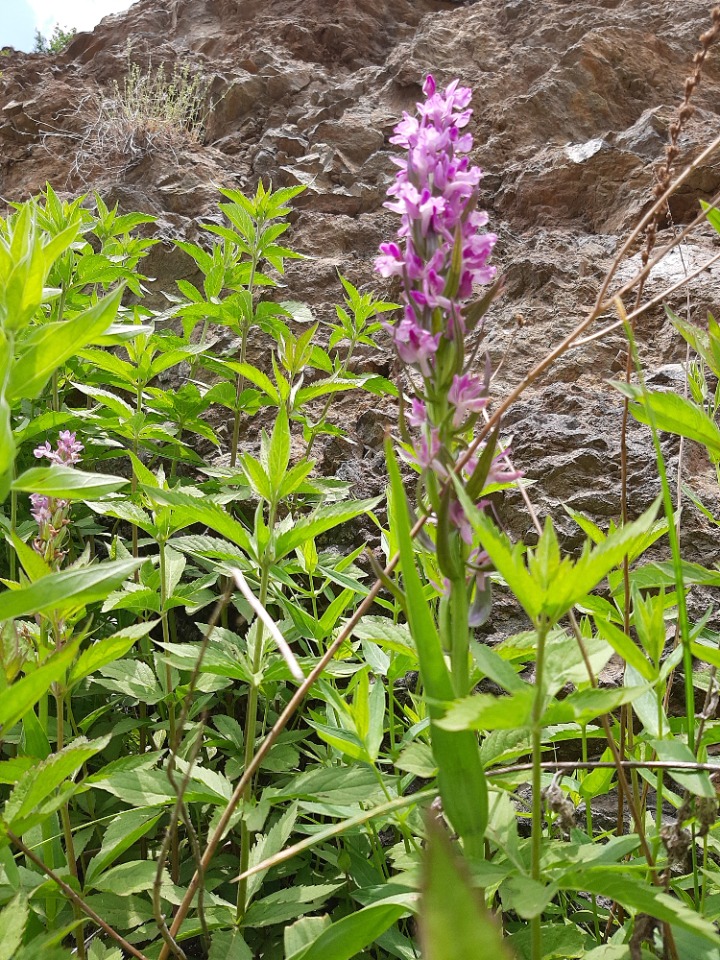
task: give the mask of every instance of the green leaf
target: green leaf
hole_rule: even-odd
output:
[[[490,694],[481,694],[454,701],[444,718],[437,720],[438,726],[446,730],[460,731],[465,730],[485,730],[504,729],[508,730],[530,726],[534,695],[533,688],[525,685],[525,688],[510,695],[497,697]]]
[[[82,652],[70,671],[67,678],[68,685],[74,684],[107,664],[124,656],[137,640],[148,634],[159,621],[152,621],[130,625],[117,633],[98,641]]]
[[[719,946],[720,940],[714,924],[689,907],[681,900],[666,893],[660,888],[653,886],[641,879],[628,875],[627,869],[620,865],[616,867],[573,870],[561,878],[559,885],[561,889],[572,891],[580,890],[618,902],[628,909],[654,917],[663,922],[688,930]]]
[[[251,929],[260,928],[286,922],[306,913],[313,911],[343,884],[343,881],[331,884],[295,885],[272,893],[253,903],[243,919],[243,925]]]
[[[604,618],[595,617],[595,623],[599,633],[627,663],[631,664],[646,680],[653,680],[655,673],[651,664],[636,643],[617,626]]]
[[[275,546],[276,559],[280,559],[309,539],[314,539],[322,533],[358,516],[370,512],[381,500],[380,496],[370,499],[335,503],[320,507],[310,515],[295,522],[292,528],[278,536]]]
[[[21,346],[19,355],[11,371],[6,397],[11,401],[23,398],[32,399],[38,396],[54,371],[85,346],[104,333],[114,320],[125,289],[121,286],[97,303],[71,320],[43,325],[32,332]]]
[[[37,764],[23,775],[14,788],[4,806],[3,817],[11,829],[19,834],[25,833],[36,823],[41,822],[45,815],[41,805],[66,779],[70,777],[86,762],[105,748],[110,741],[111,737],[107,736],[96,740],[90,741],[83,737],[78,738],[66,747]]]
[[[87,884],[91,885],[96,877],[111,863],[141,838],[147,834],[159,821],[161,814],[154,810],[132,809],[120,814],[109,823],[102,837],[102,847],[89,863],[85,879]]]
[[[488,646],[474,641],[471,645],[471,653],[474,661],[482,673],[507,691],[513,693],[517,693],[526,689],[527,685],[517,674],[510,664]]]
[[[512,876],[503,882],[500,888],[500,895],[504,911],[515,911],[523,920],[529,920],[541,915],[553,898],[557,895],[558,889],[556,884],[546,884],[539,881],[535,881],[526,876]]]
[[[0,621],[54,610],[63,611],[80,608],[88,603],[103,599],[137,569],[141,566],[142,561],[133,559],[97,564],[87,567],[62,571],[40,578],[31,585],[15,590],[8,590],[0,594]]]
[[[354,732],[308,720],[306,722],[317,732],[321,739],[335,749],[354,760],[362,762],[371,762],[365,745],[359,736]]]
[[[212,945],[209,953],[208,960],[253,960],[252,953],[247,945],[240,932],[236,930],[215,931],[212,936]]]
[[[284,931],[284,949],[285,957],[289,958],[311,944],[326,929],[330,926],[331,921],[328,915],[316,917],[305,917],[286,927]]]
[[[156,806],[175,802],[176,795],[164,770],[121,768],[111,764],[108,772],[102,771],[87,778],[85,783],[114,795],[124,803],[135,808]],[[209,803],[222,807],[227,804],[227,796],[221,796],[213,789],[206,786],[193,774],[184,797],[188,803]]]
[[[283,406],[278,411],[269,446],[267,460],[267,473],[275,498],[281,486],[287,471],[290,455],[291,438],[287,413]]]
[[[265,795],[276,799],[311,798],[324,802],[340,804],[357,803],[367,799],[379,788],[376,776],[369,768],[334,765],[327,767],[313,767],[291,779],[286,786],[266,788]]]
[[[281,399],[275,386],[267,375],[249,363],[227,360],[224,365],[251,383],[267,395],[275,405],[281,405]]]
[[[36,493],[51,497],[72,500],[84,500],[102,496],[116,491],[127,485],[127,480],[109,475],[88,473],[67,466],[54,465],[49,467],[37,467],[24,471],[12,484],[11,489],[22,492]]]
[[[241,457],[239,462],[254,493],[260,498],[268,502],[273,501],[273,490],[270,478],[260,462],[249,453],[245,453]]]
[[[425,779],[433,779],[437,774],[437,766],[429,744],[417,740],[412,742],[402,750],[395,763],[395,768]]]
[[[0,912],[0,930],[2,934],[0,941],[0,960],[15,960],[16,952],[21,945],[29,914],[27,899],[24,893],[18,893]]]
[[[102,892],[113,893],[122,896],[127,896],[152,889],[156,877],[157,865],[153,860],[137,861],[124,862],[106,871],[100,875],[89,885]]]
[[[253,547],[248,531],[218,505],[200,496],[194,496],[183,492],[142,486],[141,488],[151,501],[164,505],[169,505],[177,508],[173,513],[173,521],[176,529],[198,523],[206,526],[225,537],[244,550],[248,556],[253,557]]]
[[[152,669],[142,660],[138,659],[114,660],[106,664],[101,670],[102,678],[95,678],[95,683],[107,689],[121,693],[141,703],[152,704],[156,703],[163,698],[163,692]]]
[[[314,941],[300,951],[287,958],[287,960],[350,960],[372,943],[407,911],[407,905],[382,902],[364,908],[326,927]]]
[[[5,732],[11,728],[36,704],[52,685],[62,677],[74,658],[81,639],[77,637],[64,646],[61,650],[53,654],[38,668],[15,682],[8,688],[4,690],[0,699],[0,731]]]
[[[691,400],[673,392],[651,392],[643,396],[642,388],[637,385],[614,382],[612,384],[633,401],[630,405],[630,409],[634,416],[640,423],[649,424],[652,416],[655,426],[659,430],[682,436],[702,444],[715,456],[720,457],[720,430],[704,410]]]
[[[484,837],[488,816],[488,790],[475,733],[468,731],[447,731],[434,722],[443,716],[442,702],[453,700],[454,694],[451,677],[445,662],[440,639],[416,566],[405,492],[393,448],[388,440],[385,447],[392,492],[391,528],[394,532],[400,555],[400,567],[403,576],[410,629],[416,645],[431,719],[433,752],[439,768],[438,783],[446,815],[472,852],[484,850]]]
[[[542,598],[533,579],[528,572],[524,559],[525,549],[523,544],[512,545],[510,541],[485,514],[478,510],[474,503],[469,499],[461,485],[457,483],[456,491],[465,512],[480,537],[483,546],[492,560],[494,567],[502,576],[518,601],[532,620],[536,620],[542,609]]]
[[[646,686],[629,686],[607,689],[597,688],[575,691],[562,700],[553,700],[545,710],[542,719],[543,724],[548,726],[564,723],[588,724],[598,717],[609,713],[624,704],[632,702],[650,691],[652,687]]]
[[[36,551],[25,543],[13,532],[11,538],[15,551],[30,582],[34,582],[45,576],[49,575],[52,571],[51,567],[45,561]]]
[[[473,887],[464,862],[453,848],[443,827],[433,816],[427,819],[428,842],[424,852],[422,875],[422,888],[419,912],[420,938],[424,960],[469,960],[473,958],[490,957],[509,960],[511,954],[504,945],[501,931],[491,918],[485,906],[483,897]]]
[[[528,551],[526,568],[521,545],[511,546],[507,537],[498,529],[490,518],[475,507],[458,484],[456,489],[465,509],[492,561],[530,617],[535,623],[541,615],[554,624],[603,581],[609,572],[618,565],[651,528],[659,505],[658,500],[637,520],[607,536],[600,544],[591,549],[587,543],[580,558],[575,563],[560,554],[556,536],[549,516],[542,535],[534,551]]]
[[[691,771],[671,770],[667,772],[671,777],[689,791],[697,796],[713,799],[717,796],[707,771]],[[655,751],[659,760],[664,761],[678,761],[684,763],[696,763],[697,759],[687,745],[678,740],[662,739],[651,740],[651,745]]]

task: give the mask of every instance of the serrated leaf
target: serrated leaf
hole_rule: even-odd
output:
[[[310,515],[295,522],[291,529],[277,537],[275,546],[276,554],[276,559],[280,559],[298,547],[307,539],[313,539],[325,532],[347,521],[370,511],[380,502],[381,498],[376,497],[371,499],[335,503],[320,507]]]
[[[40,393],[54,371],[83,347],[105,332],[114,319],[123,295],[124,287],[120,286],[96,304],[72,319],[39,327],[28,336],[12,368],[6,394],[10,401],[22,398],[33,399]]]
[[[107,664],[121,658],[128,652],[138,639],[148,634],[159,621],[154,620],[142,623],[130,625],[117,633],[97,641],[90,647],[83,651],[69,672],[67,680],[68,684],[73,684],[88,676]]]
[[[29,914],[27,899],[25,893],[18,893],[0,912],[0,930],[3,934],[0,938],[0,960],[15,960],[16,952],[21,945]]]
[[[138,840],[147,834],[159,821],[161,814],[153,810],[133,809],[121,813],[109,823],[102,837],[102,847],[89,863],[86,873],[86,883],[92,885],[94,878],[104,870],[112,861],[120,856]]]
[[[613,382],[614,386],[631,399],[630,409],[633,415],[640,423],[649,424],[652,416],[655,426],[658,430],[682,436],[702,444],[716,457],[720,457],[720,430],[706,412],[691,400],[673,392],[651,392],[644,395],[642,388],[637,385]]]
[[[22,834],[44,818],[44,813],[37,810],[40,806],[66,779],[70,777],[88,760],[104,749],[111,739],[107,736],[96,740],[90,741],[83,737],[78,738],[66,747],[37,764],[19,780],[4,806],[3,817],[13,831]]]
[[[40,578],[31,585],[15,590],[8,590],[0,594],[0,621],[45,612],[50,610],[61,611],[80,608],[88,603],[102,599],[141,566],[142,561],[133,559],[97,564],[87,567],[62,571]]]

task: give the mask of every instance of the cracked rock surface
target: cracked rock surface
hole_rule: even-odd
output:
[[[79,34],[61,56],[28,55],[10,51],[0,62],[0,198],[22,200],[50,181],[55,188],[75,193],[95,189],[109,202],[156,214],[161,235],[198,239],[198,221],[216,215],[217,185],[251,191],[260,176],[278,185],[307,185],[295,206],[291,243],[315,259],[292,265],[287,274],[288,298],[307,301],[320,319],[331,319],[341,294],[337,269],[364,289],[382,287],[371,271],[375,250],[398,226],[381,204],[393,173],[389,137],[403,110],[412,110],[428,71],[442,84],[456,77],[474,89],[474,159],[487,171],[480,198],[499,237],[495,260],[507,277],[507,291],[486,320],[486,345],[496,366],[504,358],[494,389],[500,398],[579,321],[593,302],[604,273],[634,222],[647,209],[667,135],[700,34],[708,27],[709,4],[698,0],[482,0],[466,4],[420,0],[139,0],[124,14],[105,18],[92,34]],[[505,419],[515,462],[534,482],[529,492],[541,515],[550,509],[568,548],[579,544],[578,529],[563,510],[563,503],[605,524],[618,514],[620,399],[606,380],[624,375],[624,337],[617,331],[568,353],[522,397]],[[142,145],[128,157],[98,138],[98,105],[126,75],[129,56],[143,66],[189,62],[208,78],[213,103],[201,144],[180,138],[170,147]],[[355,398],[339,402],[335,412],[349,434],[347,443],[333,439],[316,447],[320,466],[355,480],[363,496],[382,486],[381,433],[372,429],[374,416],[392,417],[392,406]],[[639,322],[638,343],[652,382],[663,389],[681,389],[685,347],[658,305]],[[680,136],[681,162],[695,156],[720,130],[720,51],[712,49],[694,102],[698,111]],[[660,244],[692,219],[720,187],[720,160],[715,156],[696,168],[673,200],[661,224]],[[704,225],[647,280],[646,299],[655,296],[717,252],[718,236]],[[638,514],[658,493],[651,445],[644,428],[630,426],[631,514]],[[194,278],[188,257],[165,243],[155,248],[147,267],[157,290],[172,290],[174,277]],[[689,443],[684,453],[687,482],[720,514],[712,472],[702,452]],[[714,528],[689,506],[684,518],[686,546],[700,560],[718,557]],[[699,324],[717,306],[719,287],[716,267],[691,282],[690,318]],[[531,523],[513,499],[502,508],[512,535],[528,535]],[[620,283],[632,276],[639,263],[637,247],[618,273]],[[678,468],[678,443],[669,437],[665,445],[672,476]],[[390,353],[366,361],[386,373],[393,369]],[[678,290],[667,302],[684,313],[685,294]]]

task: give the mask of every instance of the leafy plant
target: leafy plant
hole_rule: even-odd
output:
[[[0,636],[0,958],[168,959],[351,960],[356,957],[445,960],[488,952],[532,960],[716,957],[719,889],[715,772],[718,641],[710,610],[694,621],[685,598],[695,585],[720,585],[718,571],[680,551],[682,513],[669,485],[661,434],[672,432],[704,447],[716,474],[720,459],[715,378],[720,379],[720,329],[711,317],[706,331],[668,314],[696,354],[685,397],[647,389],[631,324],[612,284],[626,242],[587,316],[503,399],[496,397],[490,360],[478,360],[483,331],[502,288],[488,259],[494,240],[475,208],[478,172],[467,163],[469,91],[452,82],[443,92],[428,77],[418,115],[401,120],[394,142],[407,150],[389,205],[404,218],[397,242],[382,245],[378,270],[401,279],[401,308],[340,277],[335,318],[326,326],[284,292],[286,262],[304,258],[284,243],[296,188],[221,191],[220,218],[204,225],[199,242],[175,241],[197,269],[197,283],[179,280],[163,313],[146,307],[142,260],[152,247],[152,217],[110,209],[99,197],[64,200],[49,186],[0,223]],[[540,523],[501,429],[507,407],[614,304],[626,329],[634,371],[620,387],[635,418],[651,429],[662,493],[646,513],[601,527],[591,518],[568,509],[587,542],[572,556],[564,551],[552,516]],[[350,484],[321,474],[311,455],[348,431],[334,404],[348,394],[372,407],[379,397],[398,400],[397,428],[386,442],[387,496],[355,499]],[[528,628],[489,646],[479,633],[492,614],[493,591],[515,603]],[[494,506],[513,484],[527,504],[536,534],[512,543]],[[388,333],[397,351],[396,383],[357,368],[359,348],[373,349]],[[189,93],[184,109],[157,123],[192,130],[198,104]],[[135,72],[133,96],[151,106],[159,76]],[[623,665],[620,684],[606,685],[602,672],[613,655]],[[697,492],[683,494],[709,523],[719,522]],[[600,817],[610,799],[618,821]],[[645,267],[619,289],[642,283]]]
[[[75,36],[77,32],[76,28],[61,27],[59,23],[56,23],[53,28],[49,36],[44,35],[40,30],[35,30],[35,36],[33,52],[38,53],[55,54],[60,53],[65,49]]]

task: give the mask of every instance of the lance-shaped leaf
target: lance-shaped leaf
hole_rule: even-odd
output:
[[[10,402],[23,398],[32,399],[38,396],[54,371],[85,346],[92,342],[109,328],[115,317],[124,291],[124,287],[120,287],[71,320],[48,324],[36,328],[21,345],[11,372],[6,395]]]
[[[52,799],[48,806],[53,809],[59,807],[63,797],[55,796],[55,791],[85,763],[105,748],[110,740],[110,735],[99,739],[90,741],[83,737],[79,737],[59,752],[52,754],[46,759],[36,764],[23,775],[14,788],[4,807],[3,816],[11,829],[20,834],[27,832],[34,825],[42,820],[49,810],[45,809],[46,801]],[[67,787],[63,793],[67,797]]]
[[[380,502],[381,498],[377,497],[369,499],[342,502],[320,507],[311,514],[298,520],[291,529],[278,536],[275,547],[276,559],[280,559],[309,539],[313,539],[325,532],[347,521],[370,511]]]
[[[243,549],[251,557],[253,553],[252,543],[248,531],[217,504],[201,497],[196,497],[182,491],[168,490],[143,485],[141,489],[148,499],[157,504],[172,506],[176,508],[173,512],[173,527],[177,529],[197,523],[202,524],[220,534]]]
[[[39,668],[23,677],[4,690],[0,702],[0,733],[8,730],[16,724],[41,698],[48,690],[52,684],[61,678],[72,662],[80,642],[80,637],[77,637],[45,661]]]
[[[445,830],[434,818],[427,818],[428,842],[424,852],[422,876],[422,889],[419,914],[420,936],[424,960],[467,960],[471,958],[492,957],[496,960],[511,960],[512,954],[504,942],[499,926],[490,916],[480,892],[473,887],[464,862],[453,848]]]
[[[142,565],[142,561],[130,559],[57,572],[40,578],[30,585],[16,590],[8,590],[0,594],[0,621],[49,611],[76,609],[90,602],[104,599],[110,591],[122,584],[126,578]]]
[[[12,489],[19,492],[37,493],[50,497],[71,500],[84,500],[102,496],[116,491],[127,485],[128,481],[111,475],[88,473],[66,466],[54,465],[47,467],[35,467],[25,471],[12,483]]]
[[[658,430],[676,434],[703,444],[713,457],[720,457],[720,429],[702,408],[689,399],[674,393],[664,392],[652,392],[643,394],[643,389],[637,385],[613,382],[615,386],[631,400],[630,409],[633,415],[640,423],[649,424],[652,420]]]
[[[394,530],[400,556],[400,567],[403,577],[410,630],[416,645],[431,721],[439,720],[444,712],[442,704],[453,700],[454,692],[451,677],[445,662],[440,639],[415,563],[408,511],[401,477],[393,449],[388,441],[386,450],[393,505],[391,526]],[[432,722],[432,743],[434,756],[439,768],[438,782],[445,812],[470,853],[481,851],[488,818],[488,793],[476,735],[466,730],[454,732],[443,729]]]

